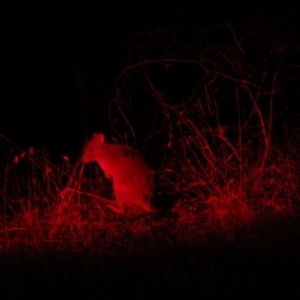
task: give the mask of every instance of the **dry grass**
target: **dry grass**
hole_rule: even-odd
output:
[[[0,253],[22,252],[35,253],[54,251],[59,252],[74,251],[113,255],[150,252],[162,248],[172,248],[202,244],[202,248],[209,248],[215,239],[226,240],[234,244],[242,240],[249,244],[264,242],[266,238],[271,239],[280,235],[284,239],[285,231],[298,224],[299,214],[299,163],[290,156],[286,156],[278,149],[274,149],[268,165],[263,173],[254,165],[249,169],[246,180],[241,181],[239,176],[235,177],[231,174],[231,180],[225,185],[215,185],[215,192],[204,195],[201,191],[203,183],[196,185],[197,179],[194,174],[184,177],[182,173],[183,182],[178,182],[174,185],[187,184],[186,180],[191,180],[189,193],[183,193],[171,209],[158,210],[154,213],[141,213],[128,211],[120,216],[110,208],[114,203],[111,187],[102,175],[99,167],[95,165],[87,166],[79,165],[71,166],[66,158],[58,165],[52,165],[48,155],[30,150],[14,157],[5,166],[5,176],[1,196],[2,200],[0,220]],[[163,173],[160,182],[166,182],[167,175]],[[195,165],[187,165],[187,168],[196,169]],[[162,194],[156,197],[164,199]]]

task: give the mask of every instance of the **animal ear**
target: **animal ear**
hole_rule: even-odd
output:
[[[99,133],[98,135],[97,133],[98,142],[99,140],[100,145],[104,145],[105,143],[105,137],[103,133]]]

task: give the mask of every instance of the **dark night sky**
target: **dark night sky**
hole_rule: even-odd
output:
[[[130,33],[155,29],[159,27],[176,28],[194,26],[200,29],[222,22],[230,22],[237,31],[240,24],[251,17],[260,9],[265,9],[270,17],[275,15],[282,9],[272,1],[272,6],[251,1],[247,3],[227,1],[231,4],[216,5],[217,1],[182,1],[175,5],[178,1],[167,0],[161,1],[104,1],[91,2],[87,1],[72,1],[67,5],[41,2],[30,5],[25,1],[10,1],[1,8],[1,46],[2,50],[1,61],[0,131],[22,147],[52,147],[57,149],[61,146],[70,144],[79,149],[85,138],[85,125],[87,125],[89,135],[94,131],[105,130],[108,121],[107,110],[108,102],[115,96],[114,83],[118,75],[126,65],[129,50],[125,44]],[[87,109],[87,124],[84,119],[82,96],[78,80],[79,73],[84,87]]]

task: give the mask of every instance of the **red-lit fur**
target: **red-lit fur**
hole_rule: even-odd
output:
[[[96,161],[104,172],[105,176],[113,180],[114,194],[119,208],[117,212],[123,212],[125,207],[132,207],[137,206],[147,211],[151,210],[150,202],[153,194],[154,180],[153,175],[144,158],[137,150],[125,145],[105,143],[105,136],[101,133],[94,133],[93,137],[86,145],[82,158],[82,162],[85,163]]]

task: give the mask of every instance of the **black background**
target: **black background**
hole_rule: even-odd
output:
[[[0,132],[22,148],[35,147],[39,148],[46,147],[50,151],[66,151],[75,157],[79,154],[85,139],[97,130],[105,132],[109,129],[108,104],[113,98],[115,93],[115,80],[122,70],[126,67],[129,49],[127,43],[130,34],[162,28],[194,28],[201,30],[219,23],[228,22],[237,33],[256,13],[261,13],[265,20],[278,20],[295,7],[275,2],[249,1],[222,1],[222,5],[216,1],[124,1],[114,1],[73,1],[68,4],[41,1],[31,4],[24,1],[9,1],[1,6],[1,46],[2,52],[0,61],[2,78],[0,85]],[[0,144],[6,146],[7,142],[2,139]]]

